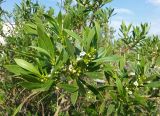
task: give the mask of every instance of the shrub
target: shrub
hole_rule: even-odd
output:
[[[142,24],[139,26],[126,25],[123,21],[120,30],[120,38],[114,40],[113,32],[114,30],[108,24],[110,17],[113,16],[114,10],[110,8],[103,8],[104,5],[112,1],[110,0],[91,1],[87,0],[84,1],[78,0],[75,5],[71,5],[73,1],[71,0],[66,0],[62,8],[65,13],[60,12],[57,16],[50,15],[51,9],[47,12],[40,15],[36,13],[32,15],[30,20],[26,20],[22,25],[23,34],[20,30],[19,32],[26,42],[29,37],[29,43],[24,51],[19,49],[17,53],[13,50],[15,54],[12,58],[14,59],[12,63],[4,66],[13,75],[15,88],[19,88],[20,92],[16,98],[20,104],[15,110],[16,102],[10,112],[14,115],[18,114],[29,115],[96,115],[157,115],[158,111],[157,100],[159,96],[159,59],[159,40],[158,36],[148,36],[149,27],[148,24]],[[19,39],[20,44],[17,44],[17,47],[22,47],[21,43],[23,39]]]

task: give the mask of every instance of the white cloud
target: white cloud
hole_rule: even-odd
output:
[[[129,9],[123,8],[117,8],[116,7],[115,12],[119,14],[124,14],[133,15],[135,13]]]
[[[5,45],[6,43],[4,39],[4,37],[0,36],[0,44]]]
[[[152,4],[155,5],[160,5],[160,0],[147,0],[147,2]]]
[[[3,26],[2,31],[3,29],[3,33],[7,36],[11,34],[14,30],[13,28],[16,26],[13,24],[8,23],[4,23]]]
[[[120,37],[117,35],[121,32],[119,30],[123,20],[112,20],[110,26],[114,28],[116,32],[115,33],[115,37]],[[125,24],[128,25],[130,24],[130,22],[126,21],[125,20]]]
[[[151,25],[149,33],[149,34],[153,35],[152,34],[156,35],[160,35],[160,27],[159,29],[160,20],[153,20],[151,23]]]
[[[8,36],[12,34],[14,30],[15,25],[13,23],[12,25],[9,23],[4,23],[3,26],[2,30],[5,36]],[[5,38],[0,35],[0,44],[5,45],[6,44],[5,39]]]
[[[116,31],[115,36],[116,34],[116,38],[118,35],[120,26],[122,23],[122,21],[125,21],[126,25],[130,24],[132,18],[134,14],[134,12],[129,9],[123,8],[115,8],[115,13],[117,13],[117,15],[111,19],[111,23],[110,26],[112,26]]]

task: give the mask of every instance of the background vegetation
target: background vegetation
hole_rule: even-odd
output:
[[[66,0],[58,4],[61,10],[57,16],[54,12],[54,7],[47,10],[37,2],[35,3],[30,0],[22,0],[20,5],[16,5],[13,12],[9,13],[0,8],[0,18],[1,36],[5,38],[6,44],[0,46],[0,69],[1,73],[0,78],[0,115],[34,115],[41,116],[76,115],[97,116],[116,115],[120,116],[127,115],[148,115],[155,116],[160,114],[160,99],[159,101],[160,94],[159,90],[160,86],[160,42],[159,37],[155,35],[151,36],[148,35],[149,25],[145,23],[138,26],[131,25],[127,25],[123,21],[121,25],[118,38],[114,36],[115,29],[109,26],[110,18],[115,15],[114,9],[104,7],[112,0],[76,0],[73,5],[73,0]],[[9,34],[4,33],[3,28],[4,24],[10,25]],[[10,20],[13,20],[14,24],[10,24]],[[4,1],[0,0],[0,4]]]

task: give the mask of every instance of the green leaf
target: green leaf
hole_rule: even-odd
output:
[[[90,47],[90,46],[93,39],[95,35],[95,30],[93,29],[91,29],[88,34],[88,37],[84,39],[86,39],[85,42],[86,46],[85,44],[85,48],[88,52]]]
[[[106,102],[104,100],[100,106],[99,110],[99,114],[103,114],[104,111],[106,106]]]
[[[134,100],[139,103],[147,107],[147,102],[146,98],[141,96],[140,94],[135,93],[134,96],[135,94],[135,99]]]
[[[75,105],[78,98],[78,91],[77,91],[73,93],[71,93],[71,101],[73,105]]]
[[[28,74],[30,73],[19,66],[17,65],[5,65],[4,67],[10,72],[15,74],[15,75]]]
[[[52,58],[54,58],[55,57],[54,52],[55,54],[54,50],[54,47],[52,42],[48,35],[47,34],[41,20],[37,19],[38,20],[37,23],[37,30],[39,38],[38,41],[39,47],[44,49],[49,53]]]
[[[89,90],[90,90],[96,95],[100,98],[102,99],[103,97],[99,91],[97,90],[98,89],[93,86],[89,84],[83,80],[81,79],[80,81],[85,85],[86,85]]]
[[[27,89],[37,91],[37,92],[48,91],[52,85],[53,84],[53,80],[49,80],[43,83],[39,83],[27,82],[23,82],[19,83],[21,86]]]
[[[79,35],[78,35],[74,32],[73,32],[67,29],[64,29],[65,32],[69,35],[75,39],[79,40],[80,43],[82,40],[81,36],[80,38]]]
[[[39,76],[41,75],[37,69],[37,68],[34,67],[33,64],[27,62],[27,61],[20,59],[15,59],[15,61],[17,64],[18,65],[24,69],[29,71]]]
[[[86,90],[84,86],[80,80],[78,78],[77,83],[77,84],[79,88],[79,92],[83,95],[87,94],[86,93]]]
[[[110,116],[115,110],[115,105],[111,104],[108,106],[107,112],[107,116]]]
[[[24,88],[31,90],[35,89],[40,88],[44,85],[43,83],[39,83],[27,82],[22,82],[18,84],[20,85]]]
[[[71,40],[66,39],[66,50],[71,57],[74,58],[75,58],[75,49],[71,42],[69,41]]]
[[[154,81],[156,82],[152,82],[144,86],[146,86],[152,88],[159,88],[160,86],[160,81]]]
[[[60,54],[58,58],[57,57],[58,60],[56,62],[55,69],[53,70],[57,71],[58,69],[62,69],[61,68],[67,61],[69,57],[68,54],[65,49],[63,49]]]
[[[58,15],[58,20],[57,18],[59,26],[61,31],[60,32],[62,31],[62,24],[63,18],[62,20],[62,15],[61,10]]]
[[[70,29],[70,25],[73,24],[71,22],[71,18],[70,14],[66,14],[64,20],[63,27],[68,29],[69,27]]]
[[[53,27],[53,31],[58,35],[59,35],[59,29],[58,22],[52,17],[48,15],[44,14],[43,13],[44,16],[49,22]]]
[[[99,23],[95,21],[95,25],[96,31],[97,39],[100,39],[100,36],[101,32]]]
[[[46,14],[43,14],[44,17],[52,24],[53,24],[57,23],[55,19],[52,17]]]
[[[120,57],[116,55],[112,55],[114,56],[110,56],[97,59],[92,62],[96,62],[101,63],[107,62],[111,62],[118,61],[120,60]]]
[[[24,25],[24,31],[28,34],[32,34],[37,35],[37,30],[35,29],[37,29],[36,25],[31,23],[28,23]]]
[[[78,86],[66,84],[58,84],[57,86],[64,89],[65,90],[72,93],[77,91],[78,90]]]
[[[89,77],[95,79],[104,79],[104,73],[102,72],[86,72],[85,74]]]
[[[47,91],[51,88],[54,83],[54,81],[52,80],[46,80],[48,81],[44,82],[42,86],[41,87],[41,88],[34,89],[33,91],[38,92],[42,92]]]
[[[27,74],[29,75],[25,74],[27,75],[24,74],[20,77],[29,82],[37,83],[40,83],[39,77],[38,79],[36,76],[31,75]]]
[[[123,86],[121,81],[117,76],[116,80],[116,84],[118,91],[118,93],[122,95],[123,93]]]
[[[126,62],[126,60],[125,56],[121,58],[119,64],[120,69],[123,70]]]
[[[30,47],[35,49],[40,52],[50,57],[51,57],[49,53],[47,53],[49,52],[44,49],[39,47],[31,46]]]
[[[113,0],[104,0],[103,3],[104,4],[106,4],[112,1]]]

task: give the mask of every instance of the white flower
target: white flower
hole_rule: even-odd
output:
[[[60,89],[56,86],[56,88],[55,86],[56,90]]]
[[[157,51],[159,49],[157,45],[156,47]]]
[[[78,56],[76,60],[79,61],[83,59],[79,57]]]
[[[0,36],[0,44],[5,45],[6,45],[6,42],[4,37]]]
[[[72,71],[73,70],[73,66],[71,65],[69,65],[69,71]]]
[[[88,91],[88,94],[92,93],[90,92],[92,91]]]
[[[153,90],[154,90],[158,89],[154,87]]]
[[[99,83],[105,83],[105,80],[99,79],[97,79],[93,80]]]
[[[82,57],[86,55],[86,52],[82,51],[81,53],[80,51],[80,57]]]
[[[54,69],[52,66],[51,73],[53,73]]]
[[[128,90],[127,86],[125,89]]]
[[[136,86],[138,86],[138,82],[136,80],[133,84]]]
[[[49,74],[48,77],[51,77],[51,74]]]
[[[130,91],[127,93],[131,95],[132,93],[132,91]]]
[[[51,77],[54,70],[53,66],[52,68],[49,75],[47,76],[50,77]]]
[[[41,79],[41,82],[44,82],[44,79]]]
[[[157,70],[160,70],[160,67],[158,66],[153,67]]]
[[[131,72],[130,71],[129,76],[135,76],[135,72]]]
[[[147,83],[151,83],[151,81],[147,81]]]
[[[76,73],[76,70],[72,70],[73,73]]]

